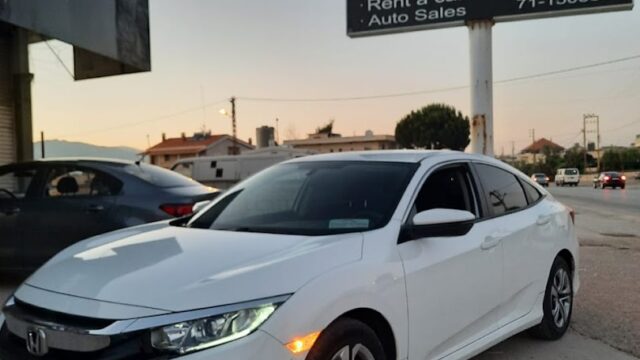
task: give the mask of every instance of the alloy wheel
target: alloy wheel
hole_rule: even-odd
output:
[[[375,360],[374,356],[369,349],[365,346],[361,344],[357,344],[354,346],[346,346],[339,350],[330,360]]]
[[[559,328],[563,328],[568,322],[570,317],[572,304],[572,287],[569,275],[566,270],[561,268],[556,273],[553,279],[553,283],[551,291],[551,308],[554,324]]]

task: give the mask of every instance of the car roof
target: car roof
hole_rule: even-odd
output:
[[[422,162],[423,160],[451,156],[459,156],[469,160],[480,160],[494,162],[498,160],[484,155],[464,153],[459,151],[443,150],[380,150],[378,151],[366,151],[346,152],[323,154],[308,156],[289,160],[288,163],[312,162],[325,161],[362,161],[385,162],[414,163]]]
[[[75,163],[90,163],[94,164],[115,165],[133,165],[137,164],[137,162],[126,160],[119,159],[101,158],[94,158],[86,157],[78,158],[64,157],[59,158],[51,158],[41,159],[17,163],[9,164],[7,165],[24,165],[45,164],[66,163],[64,164]]]

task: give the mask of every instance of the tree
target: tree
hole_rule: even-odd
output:
[[[316,129],[316,133],[319,134],[328,134],[330,135],[334,132],[333,131],[334,120],[330,120],[326,125],[319,127]]]
[[[418,148],[463,150],[470,144],[470,129],[469,118],[464,116],[461,112],[450,106],[443,104],[433,104],[422,108],[407,115],[397,124],[395,133],[397,142],[401,147],[412,149]]]

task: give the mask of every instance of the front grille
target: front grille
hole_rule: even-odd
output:
[[[74,344],[81,345],[86,343],[78,344],[86,339],[86,335],[77,335],[85,331],[106,329],[116,321],[76,316],[48,310],[16,300],[14,304],[4,309],[6,317],[5,323],[0,331],[0,360],[37,360],[77,360],[98,359],[102,360],[165,359],[170,358],[164,355],[160,356],[154,352],[148,343],[145,331],[141,331],[102,337],[109,346],[93,348],[102,350],[91,352],[57,350],[53,344],[49,344],[49,351],[44,357],[33,357],[27,350],[26,341],[16,334],[24,334],[27,328],[31,326],[44,329],[48,336],[55,336],[59,339],[62,337]],[[60,329],[71,329],[69,333]],[[72,347],[61,346],[61,348],[71,349]],[[14,335],[15,329],[21,329]],[[77,346],[76,350],[82,348]]]
[[[26,345],[24,340],[10,333],[4,325],[0,331],[0,360],[87,360],[91,359],[102,360],[131,360],[135,359],[146,360],[152,359],[157,360],[168,359],[168,357],[155,355],[151,353],[145,352],[140,336],[120,340],[112,343],[110,347],[99,352],[81,353],[51,349],[48,354],[42,357],[37,357],[30,355],[26,349]]]

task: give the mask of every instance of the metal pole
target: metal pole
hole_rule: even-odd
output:
[[[492,64],[492,28],[494,24],[492,20],[469,21],[467,25],[469,31],[470,47],[471,101],[472,122],[471,125],[471,152],[483,154],[494,157],[493,115],[493,87]]]
[[[584,156],[584,170],[583,170],[586,175],[587,172],[587,141],[586,136],[587,132],[586,129],[587,115],[583,115],[583,136]]]
[[[597,140],[596,149],[598,160],[597,159],[598,172],[601,171],[601,159],[600,142],[601,140],[600,135],[600,131],[599,116],[600,115],[596,116],[597,128]]]
[[[41,158],[44,159],[45,159],[45,140],[44,133],[45,132],[41,131]]]

